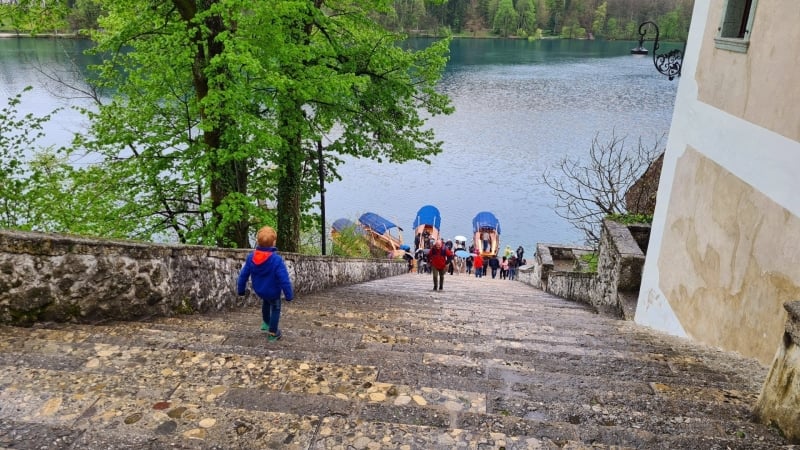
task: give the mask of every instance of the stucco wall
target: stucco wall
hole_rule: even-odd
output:
[[[38,321],[61,321],[94,322],[217,310],[240,306],[258,304],[259,300],[252,294],[241,298],[236,295],[236,281],[240,269],[249,250],[224,249],[194,246],[145,244],[136,242],[97,240],[50,234],[0,231],[0,323],[28,324]],[[347,259],[282,253],[296,293],[300,294],[337,286],[402,274],[407,270],[404,262],[387,260]]]
[[[659,257],[660,289],[666,296],[688,335],[715,346],[733,348],[744,354],[766,362],[770,361],[780,340],[786,316],[783,307],[785,302],[800,298],[800,245],[796,238],[800,233],[800,219],[696,151],[689,150],[678,160],[663,240],[668,247]]]
[[[800,65],[800,10],[796,0],[759,0],[754,18],[748,51],[743,53],[716,48],[714,40],[719,26],[725,0],[711,0],[708,19],[705,23],[703,40],[689,45],[700,44],[701,48],[697,68],[698,98],[702,101],[735,116],[773,131],[794,140],[800,140],[800,122],[797,118],[797,106],[800,102],[800,91],[797,87],[797,69]],[[693,20],[704,19],[693,15]]]

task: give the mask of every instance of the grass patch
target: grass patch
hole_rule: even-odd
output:
[[[598,263],[598,254],[594,253],[590,253],[588,254],[584,254],[579,257],[580,261],[582,262],[581,267],[585,267],[585,271],[584,269],[583,272],[593,273],[597,273]]]

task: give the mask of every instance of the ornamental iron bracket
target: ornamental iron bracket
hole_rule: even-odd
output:
[[[667,76],[671,80],[681,75],[682,62],[684,53],[680,50],[674,49],[666,53],[658,54],[657,52],[660,47],[659,40],[659,29],[656,23],[649,21],[639,24],[638,33],[640,37],[638,47],[631,50],[631,53],[635,55],[645,55],[649,52],[643,45],[645,41],[653,41],[653,61],[656,68],[660,73]],[[652,39],[646,38],[646,34],[652,29],[655,35]]]

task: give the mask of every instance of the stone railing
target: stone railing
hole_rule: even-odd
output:
[[[593,290],[594,274],[575,272],[571,270],[575,265],[580,253],[590,253],[594,250],[590,247],[570,246],[555,244],[538,243],[534,260],[534,264],[519,271],[519,280],[558,296],[569,299],[589,303],[591,302],[590,294]]]
[[[626,225],[605,218],[602,225],[602,229],[598,260],[597,281],[592,303],[600,309],[608,309],[616,311],[624,318],[632,319],[635,312],[635,305],[640,285],[645,258],[645,254],[639,242],[648,243],[650,226],[645,224]]]
[[[754,414],[762,423],[777,426],[786,437],[796,444],[800,444],[800,300],[784,304],[788,314],[783,341],[778,350],[754,410]]]
[[[537,244],[535,263],[532,267],[520,272],[520,280],[560,297],[587,303],[600,310],[629,319],[633,318],[644,264],[645,254],[650,228],[647,224],[626,225],[606,219],[603,223],[599,251],[597,273],[580,272],[572,270],[577,254],[591,252],[592,248],[551,244]]]
[[[68,321],[94,323],[106,320],[133,320],[137,318],[209,311],[258,304],[259,300],[252,294],[242,297],[236,296],[236,282],[239,271],[249,250],[213,248],[197,246],[169,245],[91,239],[62,235],[6,231],[0,230],[0,323],[28,325],[38,321]],[[404,262],[393,260],[351,259],[282,253],[292,280],[295,292],[301,294],[338,286],[403,274],[407,270]]]

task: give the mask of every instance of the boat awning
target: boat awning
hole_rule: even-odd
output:
[[[369,212],[364,214],[359,218],[359,222],[363,225],[370,228],[373,231],[379,234],[383,234],[387,232],[390,228],[398,228],[397,225],[386,219],[374,213]]]
[[[441,218],[439,210],[435,206],[429,205],[425,205],[418,211],[413,224],[413,228],[415,229],[421,225],[429,225],[437,229],[441,229]]]
[[[358,233],[363,233],[363,229],[350,220],[346,218],[340,218],[333,222],[332,229],[337,232],[341,232],[343,230],[351,227]]]
[[[498,219],[494,215],[493,213],[487,211],[483,211],[478,213],[473,219],[473,232],[478,232],[480,229],[485,227],[493,229],[499,234],[501,234],[500,224]]]

